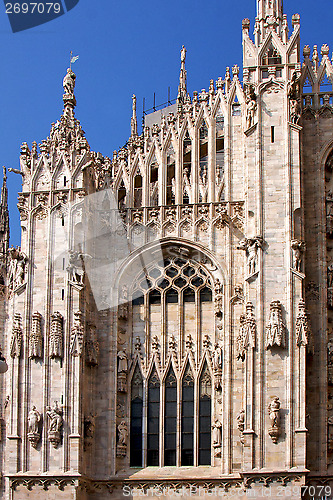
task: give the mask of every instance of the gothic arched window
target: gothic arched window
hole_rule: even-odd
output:
[[[177,427],[177,381],[172,366],[165,381],[165,406],[164,429],[164,466],[176,466],[176,451],[177,445],[176,441]]]
[[[182,410],[181,443],[181,466],[193,466],[194,462],[194,378],[190,367],[188,363],[182,382]]]
[[[211,408],[212,386],[211,377],[206,363],[205,362],[200,379],[199,390],[199,465],[211,465]]]
[[[160,432],[159,428],[160,402],[160,381],[155,367],[148,381],[148,397],[147,420],[147,466],[159,466],[159,436]]]
[[[134,467],[142,467],[142,439],[143,429],[142,425],[143,421],[143,379],[139,367],[136,366],[132,380],[131,387],[131,406],[130,445],[130,465]]]

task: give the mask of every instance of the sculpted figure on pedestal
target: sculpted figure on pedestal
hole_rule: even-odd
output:
[[[28,432],[27,436],[29,441],[34,448],[36,448],[38,443],[40,439],[40,426],[41,416],[39,412],[37,411],[36,406],[33,406],[29,413],[28,414]]]
[[[59,445],[61,438],[61,431],[63,424],[62,410],[58,406],[57,400],[52,409],[50,406],[46,407],[46,415],[50,418],[50,423],[48,433],[48,438],[55,449]]]
[[[271,346],[285,347],[285,336],[286,328],[283,322],[282,317],[282,306],[280,301],[276,300],[271,302],[270,307],[270,317],[268,326],[266,328],[266,348],[273,347]]]

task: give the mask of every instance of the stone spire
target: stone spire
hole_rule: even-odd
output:
[[[274,30],[280,35],[282,26],[283,18],[283,0],[257,0],[257,18],[256,22],[259,24],[258,28],[259,28],[262,42],[266,35],[270,30]]]
[[[7,254],[9,246],[9,234],[10,236],[9,227],[9,221],[8,200],[7,177],[6,173],[6,169],[7,168],[3,167],[3,184],[1,189],[0,210],[0,266],[2,270],[4,265],[6,265],[7,259]]]
[[[131,135],[132,137],[137,136],[137,124],[136,105],[136,97],[133,93],[132,100],[132,109],[131,128]]]
[[[186,52],[187,52],[185,47],[183,44],[181,51],[181,62],[180,77],[179,82],[178,95],[177,100],[178,104],[183,103],[185,103],[187,92],[187,73],[185,68]]]
[[[64,93],[63,97],[64,105],[64,116],[70,118],[74,118],[74,109],[76,105],[76,101],[74,93],[75,84],[76,76],[72,70],[69,67],[65,76],[63,80]]]

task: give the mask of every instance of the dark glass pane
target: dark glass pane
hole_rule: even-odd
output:
[[[142,294],[139,296],[133,297],[133,298],[132,302],[133,306],[142,305],[144,304],[144,298]]]
[[[178,292],[176,291],[177,290],[171,289],[166,293],[166,302],[169,303],[177,303],[178,301]]]
[[[172,278],[176,276],[178,274],[178,270],[176,268],[172,267],[166,270],[166,275]]]
[[[182,448],[188,450],[192,450],[193,448],[193,434],[191,433],[183,433],[182,436]]]
[[[164,461],[164,465],[167,466],[175,466],[176,464],[176,451],[174,450],[165,450]]]
[[[199,464],[202,465],[210,465],[211,463],[211,454],[210,450],[199,449]]]
[[[195,294],[193,290],[189,288],[188,288],[184,290],[183,294],[183,298],[184,302],[195,302]]]
[[[159,446],[159,435],[157,434],[151,434],[151,432],[148,436],[147,442],[148,446],[148,449],[154,450],[158,450]]]
[[[159,304],[161,301],[161,297],[160,292],[154,290],[149,293],[149,304]]]
[[[183,432],[188,432],[192,433],[193,431],[193,417],[183,417],[182,422],[182,428]]]
[[[193,402],[187,401],[183,401],[182,411],[183,415],[183,416],[187,417],[191,417],[193,418],[194,413]]]
[[[175,432],[176,430],[176,426],[173,418],[166,418],[165,421],[165,432],[167,433],[171,432]]]
[[[171,404],[170,402],[166,404],[166,417],[170,417],[175,418],[177,415],[177,406],[176,402],[172,402]]]
[[[200,301],[203,302],[211,302],[212,300],[212,292],[209,288],[205,287],[200,292]]]
[[[148,425],[150,434],[151,433],[158,433],[159,431],[159,419],[157,418],[153,418],[149,417],[148,420]]]
[[[176,446],[176,434],[174,433],[166,433],[165,436],[165,441],[164,446],[165,444],[165,450],[174,450],[175,452]]]
[[[148,448],[147,453],[147,465],[150,466],[158,466],[159,464],[159,454],[157,450],[149,450]]]
[[[193,451],[191,450],[182,450],[181,455],[181,462],[182,466],[193,466]]]
[[[141,398],[135,398],[131,403],[131,415],[130,438],[130,466],[135,467],[142,467],[142,421],[143,403]]]

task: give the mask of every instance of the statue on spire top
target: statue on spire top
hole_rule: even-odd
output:
[[[69,69],[68,67],[67,72],[63,80],[63,84],[64,90],[66,95],[73,95],[74,92],[76,75],[74,74],[70,68]]]
[[[183,44],[181,51],[181,63],[185,63],[186,57],[186,52],[187,52],[185,47]]]

